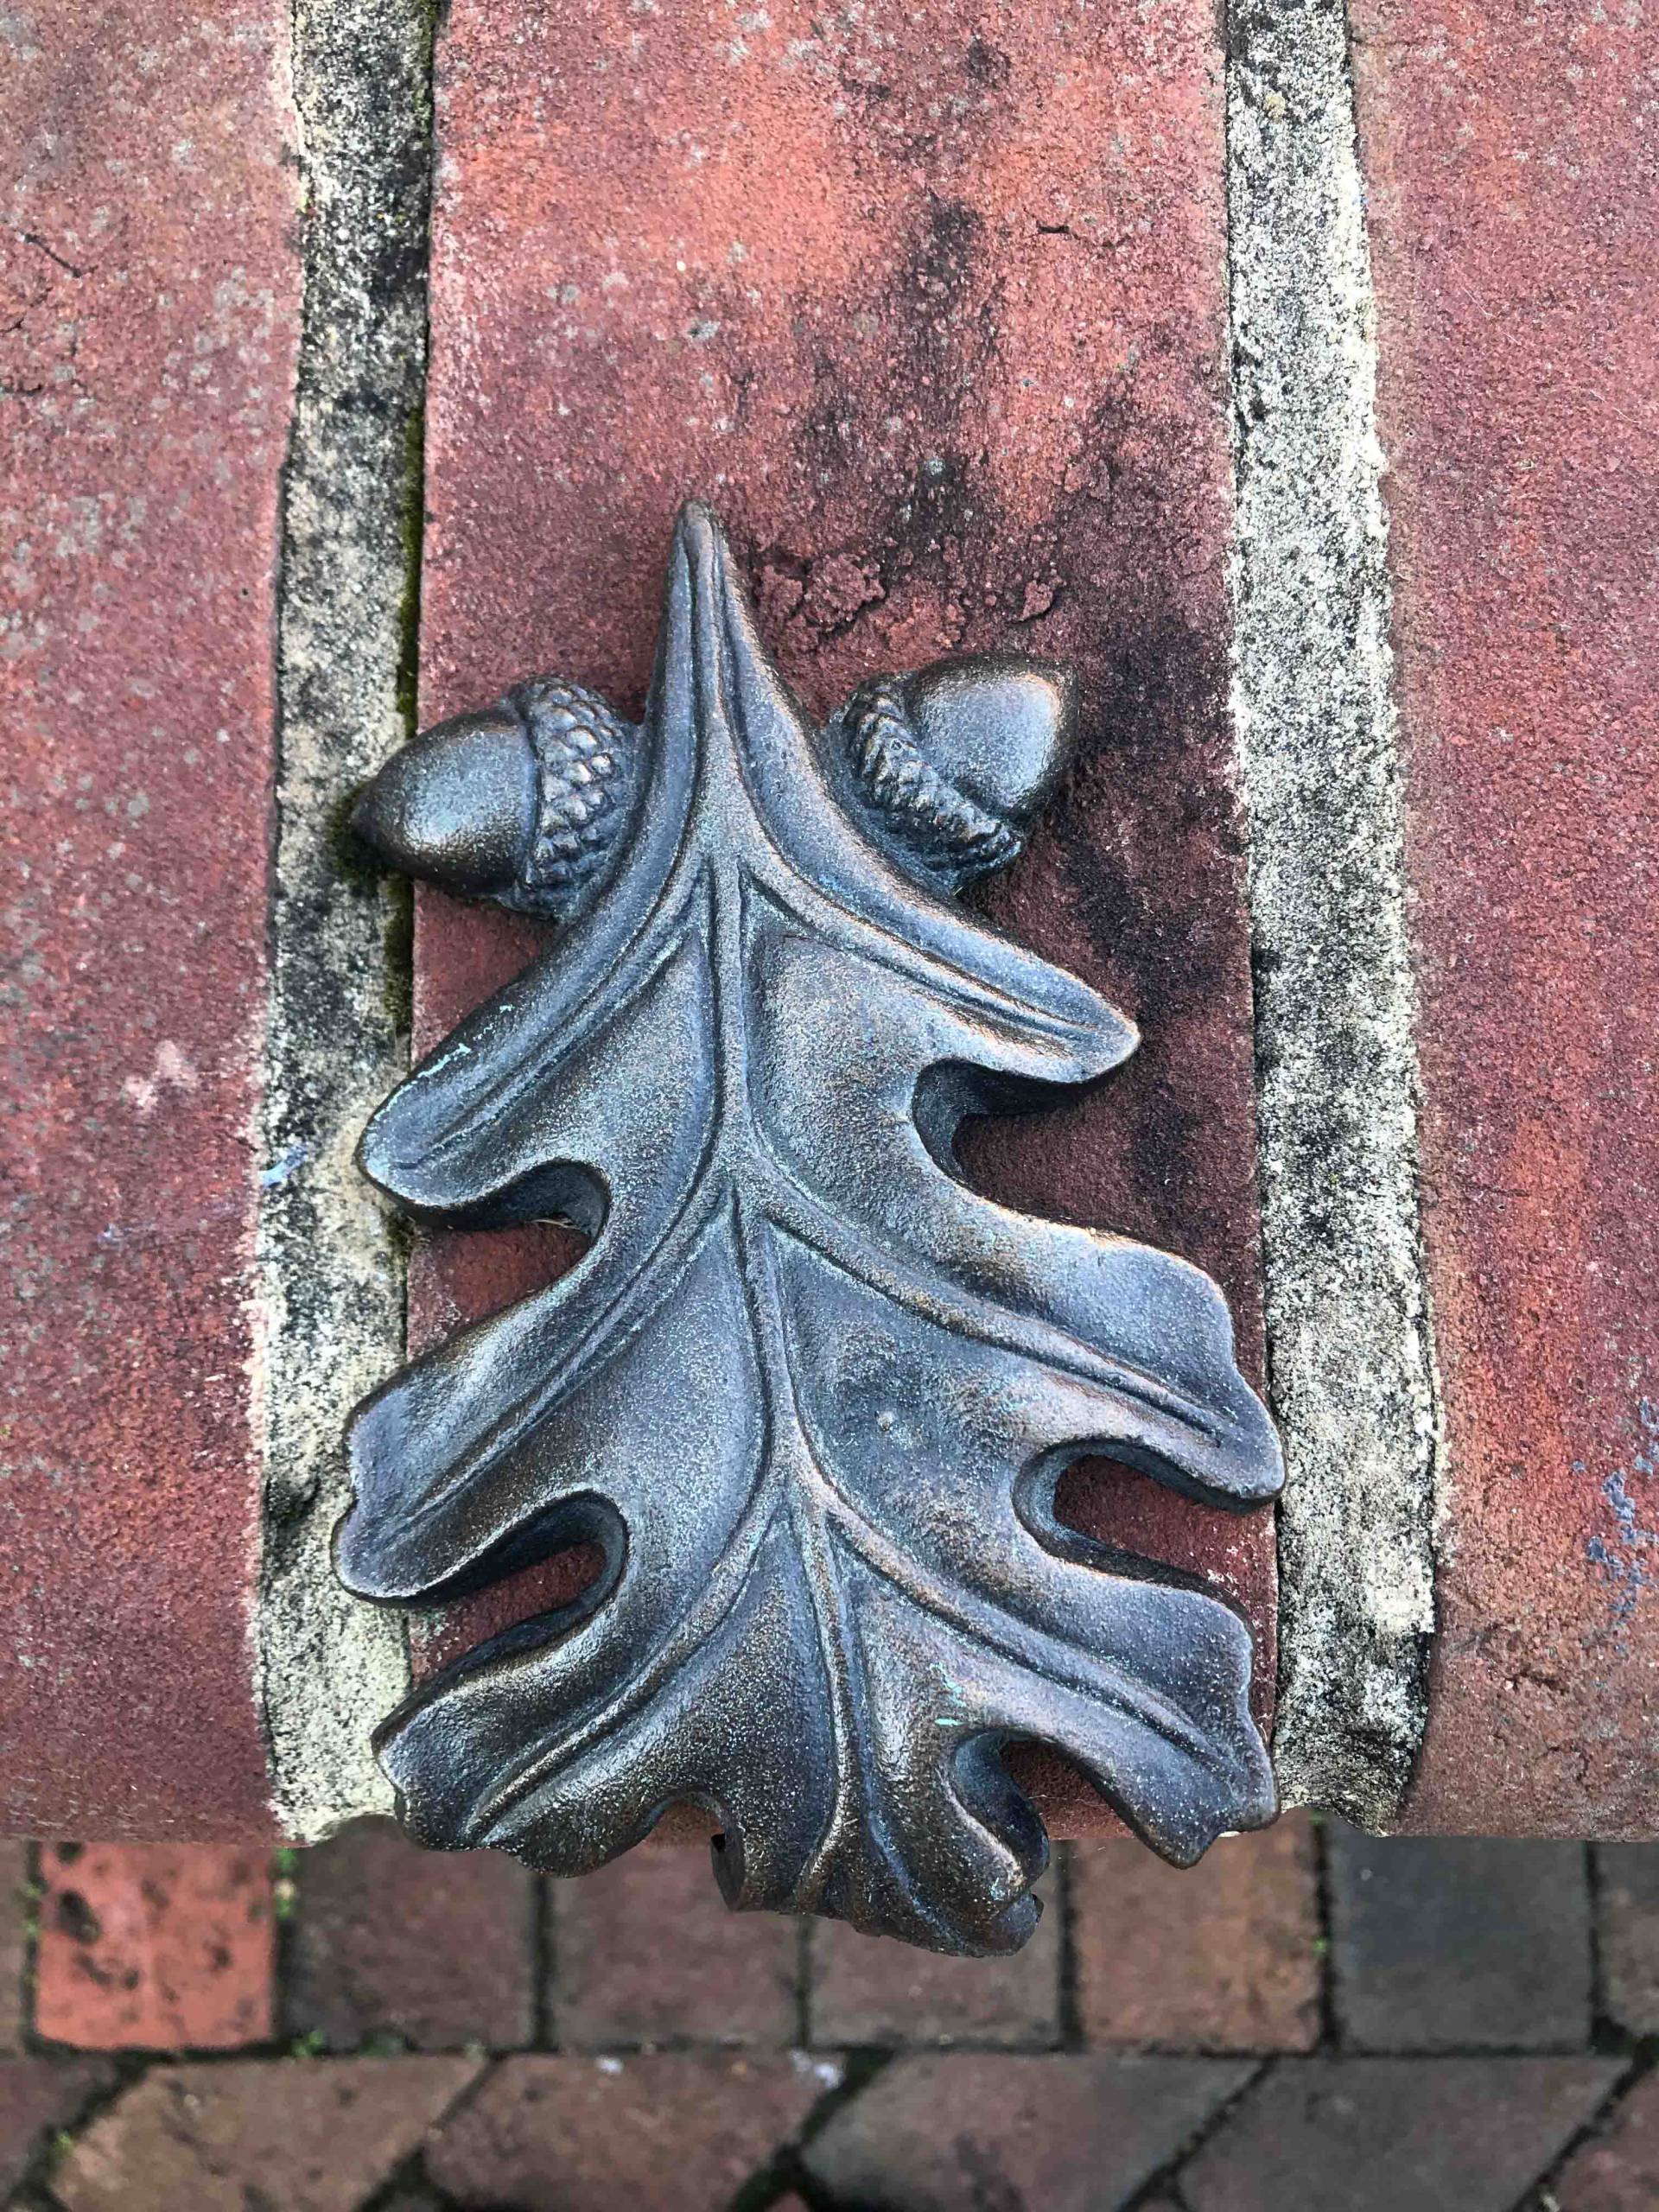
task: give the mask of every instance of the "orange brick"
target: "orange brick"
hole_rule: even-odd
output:
[[[41,2037],[84,2049],[224,2050],[265,2041],[272,2035],[274,1945],[269,1866],[261,1851],[215,1846],[79,1846],[66,1842],[45,1847],[35,2024]]]

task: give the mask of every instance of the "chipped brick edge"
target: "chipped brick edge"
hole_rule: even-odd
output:
[[[304,305],[298,392],[285,480],[279,631],[280,727],[264,1096],[259,1128],[257,1408],[265,1469],[265,1533],[256,1661],[277,1815],[285,1834],[312,1840],[353,1814],[390,1808],[391,1795],[369,1752],[370,1732],[408,1685],[402,1624],[346,1596],[330,1570],[329,1534],[346,1501],[340,1433],[350,1408],[403,1357],[404,1298],[400,1244],[353,1165],[358,1128],[407,1066],[407,906],[351,855],[342,826],[347,794],[412,733],[412,645],[419,537],[418,459],[426,348],[426,238],[429,196],[431,14],[427,0],[296,0],[293,65],[304,184]]]
[[[1334,1806],[1370,1827],[1395,1818],[1427,1725],[1428,1641],[1433,1632],[1438,1398],[1420,1218],[1415,1058],[1401,771],[1391,683],[1387,527],[1375,416],[1376,341],[1344,12],[1339,0],[1230,0],[1227,110],[1236,494],[1234,703],[1250,830],[1249,879],[1255,967],[1260,1160],[1272,1402],[1286,1443],[1289,1478],[1281,1513],[1281,1662],[1275,1761],[1285,1801]]]

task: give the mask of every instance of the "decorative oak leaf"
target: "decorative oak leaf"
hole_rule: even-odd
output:
[[[606,1570],[578,1603],[499,1635],[414,1694],[376,1739],[412,1832],[439,1847],[501,1846],[560,1875],[591,1869],[639,1840],[671,1803],[693,1800],[719,1818],[715,1869],[729,1904],[823,1913],[946,1952],[1010,1951],[1033,1931],[1047,1838],[1000,1755],[1022,1738],[1058,1746],[1160,1853],[1190,1863],[1221,1830],[1262,1825],[1274,1810],[1269,1769],[1247,1704],[1251,1643],[1231,1608],[1177,1576],[1084,1540],[1054,1517],[1055,1482],[1070,1459],[1097,1449],[1217,1504],[1262,1501],[1281,1480],[1271,1425],[1236,1370],[1223,1300],[1192,1266],[1118,1237],[1019,1217],[965,1188],[951,1147],[965,1114],[1025,1109],[1107,1071],[1134,1047],[1132,1027],[1088,988],[960,912],[939,887],[1007,858],[1053,765],[1013,759],[1023,744],[1054,751],[1052,676],[1001,664],[1002,738],[950,694],[974,676],[948,668],[926,697],[959,734],[961,774],[944,779],[894,691],[865,689],[827,731],[810,727],[760,643],[716,526],[690,507],[676,531],[658,664],[641,731],[573,687],[542,683],[410,749],[369,794],[363,826],[407,863],[527,901],[575,915],[554,948],[459,1029],[375,1116],[362,1155],[378,1185],[413,1213],[489,1225],[558,1215],[594,1233],[592,1249],[563,1281],[444,1343],[364,1405],[350,1437],[356,1500],[338,1535],[339,1571],[363,1597],[420,1605],[448,1599],[582,1539],[602,1547]]]

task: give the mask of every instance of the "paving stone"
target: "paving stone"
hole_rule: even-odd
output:
[[[509,2050],[534,2041],[537,1972],[534,1953],[536,1878],[522,1866],[500,1853],[429,1853],[408,1840],[391,1821],[359,1822],[299,1857],[296,1874],[296,1910],[289,1930],[283,2009],[287,2033],[320,2036],[329,2048],[346,2050],[378,2037],[396,2036],[416,2050],[457,2050],[474,2044]]]
[[[705,1844],[646,1846],[580,1879],[551,1885],[555,1982],[550,2007],[556,2038],[562,2046],[581,2049],[690,2041],[783,2047],[798,2040],[799,1925],[774,1914],[731,1914],[720,1899]]]
[[[1261,1834],[1222,1840],[1192,1870],[1174,1870],[1129,1839],[1078,1844],[1072,1856],[1071,1896],[1077,2014],[1085,2041],[1103,2045],[1160,2045],[1218,2050],[1278,2050],[1311,2049],[1319,2035],[1321,1984],[1317,1875],[1312,1829],[1305,1816],[1292,1815]]]
[[[1248,2063],[1190,2057],[951,2054],[899,2056],[869,2087],[836,2113],[804,2154],[810,2172],[828,2192],[868,2212],[958,2212],[969,2206],[1001,2212],[1111,2212],[1135,2195],[1251,2076]]]
[[[838,2070],[822,2069],[799,2056],[763,2058],[700,2052],[620,2056],[527,2056],[505,2060],[480,2092],[440,2131],[425,2155],[428,2171],[440,2187],[468,2205],[512,2206],[514,2212],[617,2212],[618,2206],[674,2207],[676,2212],[717,2212],[798,2131]]]
[[[280,495],[299,322],[300,277],[287,0],[231,0],[186,11],[164,0],[109,0],[109,4],[29,9],[5,39],[7,115],[0,213],[0,366],[8,447],[0,536],[9,552],[3,692],[8,791],[9,1094],[0,1401],[9,1467],[0,1494],[0,1827],[10,1834],[246,1838],[273,1827],[250,1624],[258,1580],[262,1478],[252,1435],[255,1312],[249,1269],[257,1191],[251,1148],[265,991]]]
[[[35,2023],[41,2037],[87,2050],[231,2048],[268,2040],[273,2031],[274,1940],[270,1866],[264,1852],[220,1846],[54,1844],[42,1848]]]
[[[24,1981],[28,1956],[28,1925],[30,1913],[29,1847],[22,1842],[0,1840],[0,2054],[18,2049],[24,2024]]]
[[[1002,1958],[968,1959],[947,1956],[864,1936],[843,1923],[815,1923],[810,1935],[810,2031],[813,2044],[835,2045],[981,2044],[1027,2047],[1052,2045],[1060,2039],[1064,1909],[1052,1876],[1040,1886],[1046,1907],[1037,1931],[1021,1951]]]
[[[1620,2026],[1637,2036],[1659,2033],[1659,1844],[1603,1845],[1598,1848],[1597,1922],[1603,1993],[1607,2012]]]
[[[160,2067],[145,2075],[95,2122],[56,2170],[52,2187],[67,2212],[350,2212],[391,2175],[481,2070],[480,2062],[456,2058],[409,2056],[388,2059],[269,2060]]]
[[[1508,2212],[1608,2095],[1622,2069],[1618,2062],[1592,2058],[1287,2059],[1278,2061],[1180,2171],[1179,2191],[1192,2212]]]
[[[1395,667],[1405,753],[1425,1236],[1444,1416],[1433,1700],[1407,1815],[1424,1833],[1639,1835],[1650,1825],[1659,1775],[1659,1594],[1652,1582],[1659,1505],[1659,1250],[1649,1196],[1659,1178],[1659,1057],[1648,1049],[1659,980],[1651,856],[1659,847],[1659,723],[1652,711],[1659,629],[1649,521],[1659,497],[1659,390],[1650,371],[1659,306],[1659,185],[1651,108],[1659,22],[1652,8],[1492,5],[1490,0],[1356,0],[1349,10],[1378,315],[1380,437],[1387,454]]]
[[[1452,1838],[1371,1838],[1334,1822],[1327,1841],[1335,1997],[1340,2037],[1351,2048],[1417,2052],[1459,2048],[1536,2050],[1581,2048],[1588,2042],[1592,1992],[1590,1903],[1584,1852],[1578,1845],[1549,1841]]]
[[[1596,2135],[1574,2152],[1552,2185],[1553,2212],[1651,2212],[1659,2202],[1659,2074],[1650,2073],[1629,2090]]]
[[[94,2062],[31,2057],[0,2060],[0,2199],[6,2199],[41,2150],[48,2133],[73,2123],[84,2106],[107,2081],[107,2071]]]
[[[592,10],[563,0],[513,9],[455,0],[440,41],[421,654],[421,711],[429,720],[488,700],[528,669],[563,669],[637,711],[648,675],[668,533],[677,501],[695,491],[721,506],[788,677],[823,711],[867,675],[954,650],[1016,645],[1076,660],[1084,700],[1082,755],[1011,879],[988,893],[996,917],[1141,1016],[1145,1043],[1116,1077],[1055,1114],[991,1124],[968,1137],[973,1174],[1007,1203],[1150,1236],[1216,1271],[1232,1300],[1246,1370],[1261,1366],[1249,942],[1228,683],[1230,499],[1221,36],[1211,0],[1098,13],[1003,8],[982,25],[950,0],[893,11],[749,11],[741,35],[697,6]],[[1259,1691],[1271,1698],[1272,1516],[1217,1515],[1097,1460],[1067,1483],[1065,1509],[1091,1532],[1208,1573],[1247,1606],[1263,1634]],[[529,934],[426,891],[417,894],[416,1029],[426,1045],[526,957]],[[450,1235],[431,1242],[411,1271],[411,1333],[497,1305],[548,1277],[544,1250]],[[1102,1801],[1059,1762],[1039,1762],[1043,1799],[1065,1831],[1109,1825]],[[445,1649],[500,1617],[475,1600]]]

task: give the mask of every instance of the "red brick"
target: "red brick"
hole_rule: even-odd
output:
[[[1085,2041],[1099,2045],[1160,2045],[1224,2051],[1306,2050],[1319,2039],[1321,1986],[1319,1924],[1313,1835],[1305,1817],[1291,1816],[1262,1834],[1222,1840],[1195,1868],[1178,1872],[1130,1840],[1116,1839],[1075,1847],[1071,1893],[1078,2019]]]
[[[12,1832],[238,1837],[270,1827],[248,1621],[258,1556],[260,1484],[251,1433],[251,1321],[247,1279],[256,1193],[249,1143],[264,1001],[278,507],[299,306],[284,0],[238,0],[188,14],[157,0],[111,0],[108,6],[29,10],[10,35],[0,349],[10,464],[0,512],[12,609],[0,684],[10,800],[4,857],[12,994],[10,1084],[21,1106],[7,1154],[3,1403],[10,1471],[1,1493],[0,1822]]]
[[[219,2049],[264,2042],[272,2035],[273,1923],[269,1865],[262,1852],[213,1846],[55,1846],[43,1848],[35,2024],[43,2037],[86,2049]]]
[[[1649,1845],[1608,1845],[1598,1850],[1597,1927],[1600,1975],[1606,2011],[1613,2020],[1633,2035],[1659,2034],[1659,1850]]]
[[[1127,2202],[1250,2077],[1248,2063],[1192,2057],[951,2056],[899,2057],[870,2087],[834,2114],[804,2153],[810,2172],[837,2202],[891,2208],[891,2212],[957,2212],[957,2207],[1042,2208],[1042,2212],[1112,2212]]]
[[[551,1885],[556,1981],[550,2009],[557,2042],[578,2049],[684,2042],[785,2046],[798,2041],[801,1929],[797,1923],[773,1915],[731,1913],[720,1899],[705,1846],[638,1850],[587,1877]]]
[[[1508,2212],[1589,2119],[1618,2079],[1621,2065],[1607,2059],[1510,2058],[1282,2060],[1245,2096],[1181,2171],[1179,2188],[1190,2212],[1285,2212],[1288,2207],[1337,2206],[1350,2212]]]
[[[34,2057],[0,2060],[0,2196],[10,2205],[12,2192],[33,2163],[48,2156],[48,2134],[73,2124],[81,2109],[107,2081],[105,2070],[90,2061],[68,2063]]]
[[[1659,2201],[1659,2075],[1650,2074],[1631,2089],[1617,2108],[1609,2123],[1572,2156],[1550,2191],[1559,2212],[1649,2212]]]
[[[67,2212],[245,2212],[270,2205],[288,2212],[351,2212],[413,2153],[423,2136],[478,2075],[479,2063],[458,2058],[404,2057],[311,2062],[284,2060],[158,2068],[143,2076],[96,2121],[54,2174],[53,2191]]]
[[[523,2057],[504,2061],[483,2088],[440,2132],[427,2152],[427,2168],[440,2187],[467,2204],[512,2205],[517,2212],[615,2212],[620,2205],[675,2207],[677,2212],[717,2212],[794,2137],[826,2086],[813,2067],[799,2062],[723,2056],[707,2052],[621,2057]]]
[[[1408,768],[1408,849],[1419,972],[1425,1224],[1446,1427],[1445,1517],[1430,1721],[1408,1818],[1421,1829],[1571,1835],[1650,1834],[1659,1776],[1659,1597],[1650,1586],[1659,1516],[1659,1249],[1647,1199],[1659,1172],[1659,1078],[1649,1040],[1659,979],[1650,861],[1659,838],[1659,729],[1651,711],[1659,609],[1653,590],[1650,517],[1659,493],[1659,391],[1650,371],[1659,299],[1659,177],[1650,111],[1659,31],[1649,10],[1534,9],[1517,0],[1357,0],[1353,19],[1381,346],[1381,427],[1389,457],[1399,683]]]
[[[31,1910],[29,1849],[25,1844],[0,1842],[0,2054],[16,2050],[22,2038],[24,2016],[24,1985],[29,1950],[28,1931]]]
[[[725,28],[686,0],[638,15],[544,0],[511,11],[458,0],[439,45],[441,169],[435,214],[421,700],[428,721],[490,698],[529,669],[558,668],[637,711],[650,668],[666,536],[678,500],[699,491],[728,518],[786,671],[814,708],[828,710],[862,675],[955,649],[1017,644],[1077,663],[1087,734],[1083,759],[994,912],[1044,951],[1078,969],[1141,1020],[1147,1044],[1119,1077],[1062,1113],[984,1132],[971,1146],[974,1173],[1009,1203],[1148,1235],[1213,1268],[1234,1300],[1247,1367],[1261,1370],[1248,948],[1226,699],[1229,486],[1220,45],[1215,10],[1192,0],[1149,14],[1001,10],[982,22],[939,0],[895,15],[825,16],[796,0]],[[1215,1516],[1099,1465],[1067,1484],[1078,1522],[1213,1576],[1270,1632],[1274,1564],[1270,1520]],[[531,935],[423,893],[416,930],[416,1032],[426,1045],[523,960]],[[549,1258],[503,1239],[495,1256],[449,1236],[414,1272],[416,1336],[547,1280]],[[1066,1769],[1038,1761],[1043,1796],[1065,1824],[1100,1825],[1103,1810]],[[443,1648],[537,1602],[528,1586],[467,1613]]]
[[[813,2043],[847,2045],[956,2044],[1038,2047],[1057,2044],[1061,2033],[1061,1972],[1064,1911],[1052,1880],[1042,1885],[1046,1906],[1037,1932],[1020,1952],[1003,1958],[967,1959],[945,1956],[862,1935],[843,1923],[826,1921],[811,1929],[810,2021]]]
[[[535,2040],[535,1877],[499,1853],[435,1853],[421,1851],[387,1821],[360,1821],[299,1858],[287,1956],[283,2006],[286,2031],[341,2050],[389,2034],[419,2050],[457,2050],[473,2044],[507,2050]]]

